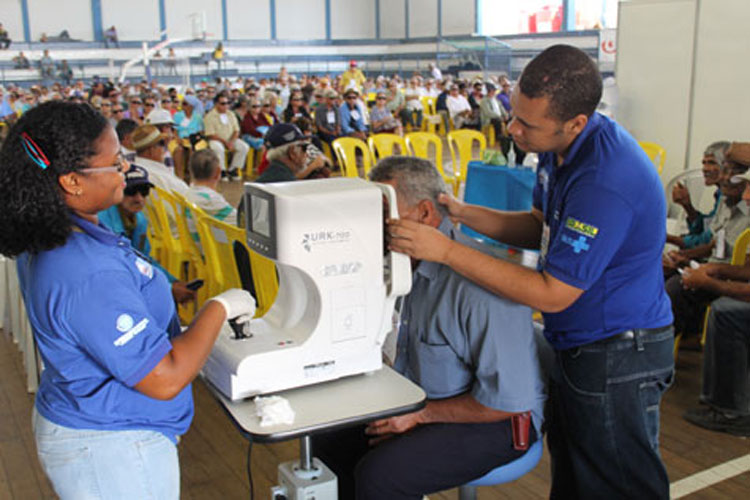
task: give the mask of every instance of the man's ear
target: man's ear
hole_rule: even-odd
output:
[[[584,114],[580,114],[566,122],[565,127],[569,133],[576,135],[581,133],[585,127],[588,121],[588,117]]]
[[[431,200],[423,199],[418,202],[417,207],[417,212],[418,222],[435,227],[440,225],[441,218],[439,213],[433,202]]]

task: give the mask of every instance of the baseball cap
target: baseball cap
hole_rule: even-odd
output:
[[[351,67],[356,67],[357,65],[357,64],[356,60],[350,60],[349,65]]]
[[[142,167],[132,164],[131,163],[129,170],[125,174],[126,188],[128,188],[140,185],[146,185],[153,186],[148,177],[148,172]]]
[[[266,133],[264,137],[265,146],[269,149],[280,147],[298,141],[308,140],[312,137],[304,135],[296,125],[285,123],[278,123],[270,128]]]
[[[145,120],[147,124],[158,125],[163,125],[165,124],[174,125],[174,121],[170,112],[166,110],[157,108],[151,111],[147,116]]]

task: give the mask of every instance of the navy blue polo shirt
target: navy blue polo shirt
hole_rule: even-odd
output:
[[[541,153],[532,205],[544,213],[544,222],[539,267],[557,279],[584,291],[577,301],[562,312],[544,314],[545,335],[555,349],[565,349],[593,342],[633,328],[655,328],[669,325],[673,321],[669,299],[664,288],[661,254],[666,237],[666,204],[664,192],[656,168],[634,139],[619,124],[595,112],[581,133],[572,144],[561,166],[557,166],[555,153]]]
[[[192,392],[190,384],[171,400],[163,401],[149,397],[133,389],[171,349],[170,339],[180,333],[170,286],[164,274],[153,268],[147,259],[133,249],[128,240],[106,229],[74,216],[75,229],[64,245],[35,255],[23,254],[18,260],[19,280],[35,338],[45,365],[35,403],[40,414],[54,423],[76,429],[112,430],[155,430],[174,440],[188,429],[193,416]]]

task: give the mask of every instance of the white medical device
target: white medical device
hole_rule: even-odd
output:
[[[391,186],[353,178],[332,178],[310,181],[265,184],[247,183],[245,187],[247,242],[250,249],[274,261],[278,270],[279,290],[274,303],[264,316],[252,320],[245,329],[249,337],[238,340],[227,326],[223,329],[203,369],[204,374],[224,395],[233,400],[269,393],[377,370],[382,366],[381,346],[392,327],[392,316],[396,299],[409,292],[411,285],[411,268],[408,256],[385,250],[384,213],[393,218],[398,217],[395,193]]]

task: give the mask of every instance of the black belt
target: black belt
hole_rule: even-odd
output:
[[[668,324],[668,326],[656,328],[638,329],[633,329],[627,330],[615,335],[602,339],[602,341],[631,340],[636,338],[636,332],[641,332],[646,335],[655,334],[661,333],[669,330],[673,326]]]

